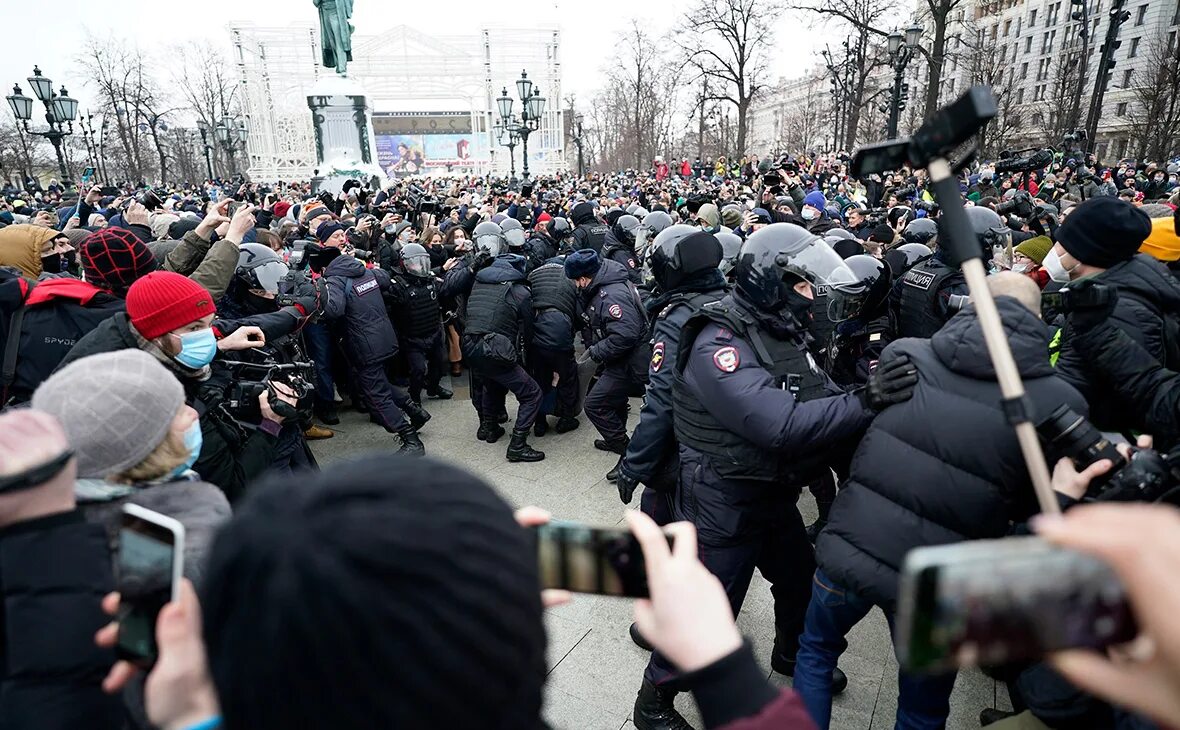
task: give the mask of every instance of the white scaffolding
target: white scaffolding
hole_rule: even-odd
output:
[[[504,86],[515,99],[515,81],[525,69],[548,101],[540,129],[530,136],[530,170],[541,175],[565,168],[561,94],[560,36],[558,29],[483,29],[477,36],[430,36],[404,25],[374,36],[355,36],[347,74],[364,88],[374,111],[463,112],[470,115],[474,145],[473,158],[483,160],[480,171],[508,172],[507,148],[497,148],[490,129],[496,112],[495,98]],[[321,74],[334,73],[319,66],[318,30],[311,26],[260,28],[250,25],[234,25],[231,30],[242,91],[250,121],[248,147],[251,163],[250,174],[255,180],[309,179],[316,161],[311,116],[306,104],[307,91]],[[514,110],[519,112],[520,101],[516,100]]]

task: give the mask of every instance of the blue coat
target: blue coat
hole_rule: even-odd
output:
[[[398,352],[398,342],[384,302],[383,293],[390,289],[390,280],[387,273],[379,269],[368,269],[354,257],[342,255],[333,260],[324,270],[323,319],[341,322],[346,352],[356,366],[382,362]]]
[[[639,349],[646,342],[647,318],[636,289],[629,280],[627,269],[616,261],[604,260],[591,282],[581,294],[592,342],[588,350],[591,358],[609,368],[622,369],[637,368],[645,374],[648,362],[647,355]],[[632,362],[638,352],[643,362]]]

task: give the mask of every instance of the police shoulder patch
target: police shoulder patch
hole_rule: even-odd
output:
[[[658,341],[653,347],[652,357],[650,365],[652,373],[659,372],[665,358],[665,345],[663,341]]]
[[[726,346],[716,350],[713,355],[713,360],[716,367],[723,372],[730,373],[735,372],[740,363],[740,356],[738,350],[732,346]]]
[[[621,319],[622,315],[622,310],[620,305],[616,303],[609,306],[607,311],[610,316],[615,319]]]
[[[634,258],[628,258],[627,261],[628,266],[633,269],[636,268],[636,262]]]

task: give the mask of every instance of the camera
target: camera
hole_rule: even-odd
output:
[[[1113,290],[1105,285],[1093,283],[1080,289],[1063,288],[1055,292],[1044,292],[1041,296],[1042,308],[1053,310],[1060,313],[1066,313],[1081,309],[1099,309],[1108,306],[1113,297]]]
[[[889,193],[899,200],[908,199],[913,197],[917,194],[916,186],[912,185],[907,185],[907,186],[895,189]]]
[[[1165,496],[1176,482],[1170,457],[1166,457],[1151,449],[1131,449],[1130,459],[1125,459],[1111,442],[1107,439],[1086,419],[1063,403],[1035,428],[1054,459],[1069,458],[1080,472],[1102,459],[1110,459],[1115,465],[1110,471],[1093,479],[1087,489],[1086,498],[1091,500],[1112,501],[1136,501],[1155,502]]]
[[[1040,149],[1034,148],[1029,148],[1016,151],[1005,150],[1000,153],[1000,159],[995,163],[994,167],[996,174],[1019,172],[1023,173],[1044,168],[1052,163],[1054,154],[1053,150],[1049,148]]]
[[[277,414],[286,418],[292,418],[310,409],[310,395],[313,389],[313,364],[309,362],[275,363],[258,363],[228,360],[223,363],[235,370],[235,377],[226,396],[225,405],[235,420],[244,423],[259,423],[262,417],[258,399],[263,392],[270,391],[272,408]],[[294,408],[278,400],[273,383],[282,383],[292,390],[299,404]]]
[[[916,209],[925,211],[929,217],[936,216],[940,209],[940,207],[937,203],[930,201],[920,200],[915,202],[913,206]]]
[[[1019,189],[1011,199],[1003,202],[996,206],[996,212],[1002,216],[1006,216],[1014,214],[1021,218],[1030,218],[1034,216],[1036,212],[1036,208],[1032,196],[1026,191]]]
[[[137,196],[136,200],[148,210],[151,211],[157,210],[163,207],[163,199],[156,191],[151,188],[147,188],[144,192]]]

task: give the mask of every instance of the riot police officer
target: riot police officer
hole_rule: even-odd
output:
[[[706,304],[720,299],[725,293],[725,280],[719,267],[723,262],[723,248],[717,236],[689,225],[673,225],[659,234],[651,247],[648,262],[660,293],[646,304],[653,317],[650,339],[653,343],[645,401],[636,427],[617,471],[616,487],[623,502],[629,504],[638,483],[647,485],[641,500],[642,510],[662,525],[671,521],[670,495],[675,486],[679,464],[672,420],[672,373],[679,349],[679,339],[684,324]]]
[[[579,391],[579,374],[574,355],[574,324],[578,320],[577,293],[573,284],[564,274],[564,258],[556,257],[529,272],[528,277],[534,313],[533,338],[528,344],[526,354],[529,372],[542,390],[543,403],[549,401],[552,392],[552,412],[559,417],[554,429],[560,434],[576,429],[580,424],[575,416]],[[534,434],[539,437],[544,435],[548,428],[545,405],[534,423]],[[552,384],[556,375],[557,385]]]
[[[584,201],[575,205],[571,211],[571,221],[574,228],[571,236],[570,243],[572,250],[591,249],[600,254],[610,227],[595,216],[593,205],[589,202]]]
[[[912,243],[921,244],[930,247],[934,246],[937,235],[937,224],[931,218],[917,218],[907,224],[902,232],[902,237],[906,243]]]
[[[410,243],[401,248],[401,265],[391,278],[391,289],[389,297],[395,325],[409,369],[409,395],[414,402],[420,404],[423,388],[429,397],[447,400],[453,396],[452,392],[441,385],[446,354],[443,334],[440,302],[445,295],[432,272],[429,252],[420,244]]]
[[[833,284],[831,288],[839,294],[829,302],[828,319],[835,324],[822,368],[837,384],[846,387],[860,386],[867,383],[870,371],[888,341],[886,334],[888,327],[887,303],[892,281],[889,265],[885,262],[865,253],[847,258],[845,262],[856,279],[852,282]]]
[[[563,242],[572,235],[572,229],[567,219],[560,217],[555,217],[548,221],[543,228],[532,230],[526,242],[527,256],[530,270],[536,269],[551,259],[557,256],[563,246]]]
[[[755,566],[771,582],[775,605],[776,640],[771,663],[773,670],[791,676],[815,568],[814,555],[796,505],[799,487],[848,454],[878,408],[908,395],[917,379],[912,372],[890,373],[864,391],[843,394],[817,367],[806,346],[804,321],[811,313],[815,285],[850,282],[854,275],[832,249],[800,226],[773,223],[749,236],[735,271],[735,291],[689,320],[682,332],[673,383],[674,425],[680,452],[680,479],[673,504],[675,518],[691,520],[697,526],[701,560],[725,587],[734,615],[738,615]],[[649,663],[632,714],[637,728],[681,728],[686,725],[671,703],[677,688],[672,665],[657,652]],[[832,679],[834,693],[842,690],[848,680],[837,670]]]
[[[739,255],[744,240],[737,234],[724,228],[715,234],[722,247],[722,259],[718,267],[722,274],[729,280]]]
[[[642,225],[639,219],[629,214],[624,214],[617,219],[608,232],[601,253],[602,259],[616,261],[625,267],[629,278],[637,286],[642,284],[642,273],[639,267],[638,258],[635,252],[635,244],[637,231]]]
[[[641,226],[636,232],[636,239],[634,249],[640,262],[643,263],[646,259],[649,246],[653,243],[656,236],[665,229],[673,225],[674,221],[667,212],[661,210],[647,213],[641,220]]]
[[[647,320],[639,295],[624,266],[615,261],[602,259],[596,251],[583,249],[567,256],[565,263],[565,274],[578,287],[590,335],[586,356],[599,364],[596,381],[587,394],[583,406],[586,416],[603,437],[594,441],[595,448],[622,456],[627,448],[626,416],[629,396],[641,390],[646,378],[649,359],[646,346]]]
[[[494,416],[507,391],[513,392],[518,401],[518,413],[505,458],[512,462],[532,462],[544,459],[544,453],[534,449],[527,443],[527,437],[540,409],[541,389],[520,364],[522,343],[532,339],[534,318],[530,292],[526,283],[524,257],[516,254],[501,254],[491,264],[479,270],[467,301],[466,325],[462,340],[464,357],[482,380],[481,426],[487,434],[489,444],[505,433]],[[477,245],[481,245],[478,230]]]

